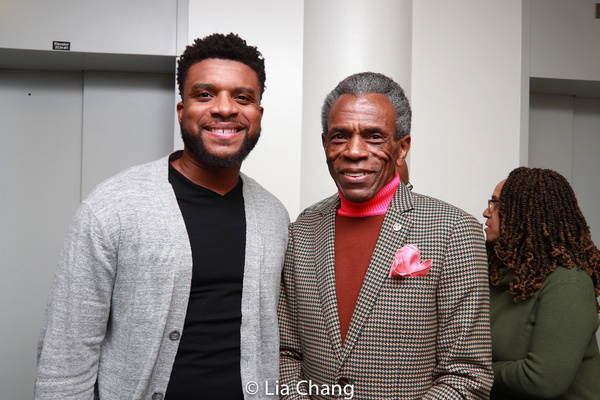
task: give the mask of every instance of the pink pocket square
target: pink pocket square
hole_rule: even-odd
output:
[[[418,249],[415,245],[406,245],[397,251],[389,273],[388,278],[403,277],[414,277],[427,275],[430,269],[433,260],[427,260],[422,263],[420,261],[420,253]]]

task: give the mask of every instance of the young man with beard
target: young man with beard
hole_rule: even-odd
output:
[[[69,230],[47,306],[45,324],[39,343],[35,399],[93,399],[237,399],[266,397],[265,384],[274,385],[278,375],[278,340],[276,307],[289,219],[283,204],[254,181],[240,172],[241,163],[258,141],[263,108],[259,105],[265,86],[264,60],[260,52],[236,35],[213,34],[188,46],[178,62],[178,84],[182,101],[176,105],[185,149],[157,161],[128,169],[98,186],[79,208]]]

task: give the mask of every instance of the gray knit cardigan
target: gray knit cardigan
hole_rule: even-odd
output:
[[[100,184],[79,207],[68,231],[47,305],[44,325],[38,347],[38,368],[35,389],[35,399],[162,399],[166,390],[185,319],[192,275],[192,258],[188,235],[178,204],[168,178],[169,156],[154,162],[131,168]],[[241,348],[241,376],[246,398],[259,399],[265,397],[265,381],[272,389],[278,376],[279,342],[276,313],[282,265],[287,241],[288,213],[280,202],[251,178],[241,175],[247,225],[244,279],[242,297]]]

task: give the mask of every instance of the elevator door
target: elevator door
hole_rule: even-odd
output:
[[[174,76],[169,74],[0,70],[0,344],[0,384],[3,399],[32,399],[35,375],[37,342],[43,320],[45,304],[66,229],[80,201],[102,180],[127,167],[158,158],[172,151],[175,97]]]
[[[531,94],[530,103],[529,167],[552,168],[566,177],[570,182],[577,197],[578,203],[591,231],[592,240],[600,249],[600,185],[598,185],[598,176],[600,172],[600,112],[600,98],[586,98],[563,95]],[[600,344],[600,329],[596,334]]]

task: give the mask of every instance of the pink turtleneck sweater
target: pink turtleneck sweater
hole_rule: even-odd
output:
[[[394,195],[400,183],[399,175],[396,173],[393,179],[386,185],[369,201],[362,203],[356,203],[346,200],[338,190],[341,202],[341,204],[337,213],[338,215],[356,218],[372,216],[385,214]]]
[[[347,333],[358,296],[376,244],[385,215],[400,182],[398,174],[396,174],[392,181],[382,188],[380,192],[372,199],[364,203],[354,203],[347,200],[340,194],[341,204],[336,216],[335,235],[335,265],[336,291],[342,341],[344,341]]]

